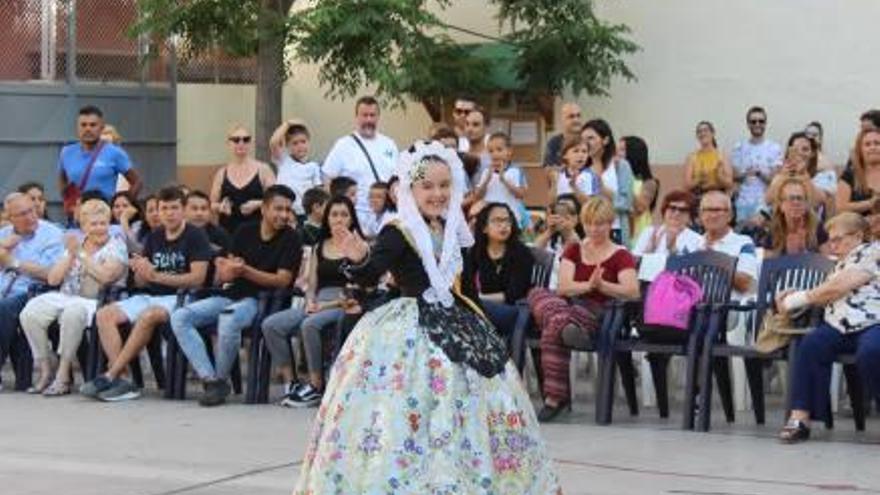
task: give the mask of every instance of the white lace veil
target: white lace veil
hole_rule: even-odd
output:
[[[430,287],[421,295],[427,302],[444,304],[448,308],[454,301],[451,291],[455,278],[461,270],[463,264],[461,249],[473,245],[474,241],[462,211],[462,203],[466,181],[463,165],[456,152],[435,141],[418,141],[408,150],[400,154],[397,170],[397,175],[400,181],[398,192],[398,220],[410,235],[415,244],[423,266],[430,280]],[[452,191],[448,208],[444,215],[445,225],[442,249],[439,258],[435,256],[429,228],[423,216],[418,209],[412,191],[412,185],[424,176],[427,165],[440,161],[449,166],[452,178]]]

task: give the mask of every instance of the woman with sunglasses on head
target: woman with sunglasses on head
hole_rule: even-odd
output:
[[[243,223],[259,219],[264,190],[275,183],[274,173],[268,165],[251,157],[252,137],[248,129],[240,124],[233,124],[227,134],[227,142],[230,154],[229,162],[215,173],[210,194],[212,210],[218,215],[220,225],[230,234],[234,234],[235,230]]]
[[[701,236],[689,228],[694,210],[694,197],[690,192],[682,190],[668,192],[662,201],[661,210],[663,220],[661,224],[648,227],[644,230],[636,241],[633,250],[633,255],[638,257],[648,254],[680,254],[697,251],[701,242]]]

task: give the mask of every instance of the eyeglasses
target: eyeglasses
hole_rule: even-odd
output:
[[[508,218],[492,218],[488,220],[490,224],[496,226],[503,226],[512,225],[512,219]]]
[[[783,198],[784,201],[795,202],[804,202],[806,199],[806,197],[802,195],[790,195]]]
[[[452,111],[457,115],[467,115],[473,110],[462,108],[456,108]]]
[[[684,213],[686,214],[691,212],[690,208],[686,207],[671,205],[666,208],[667,211],[670,211],[680,213]]]
[[[705,207],[700,210],[703,213],[712,213],[710,214],[729,212],[730,210],[729,208],[725,207]]]
[[[747,122],[751,125],[761,125],[766,124],[766,119],[751,119]]]
[[[247,144],[251,142],[251,136],[233,136],[228,138],[229,141],[235,144],[239,144],[242,143]]]

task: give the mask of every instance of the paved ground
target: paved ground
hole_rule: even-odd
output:
[[[294,484],[313,410],[288,410],[275,406],[247,406],[240,403],[206,411],[192,402],[170,402],[151,395],[135,402],[107,405],[72,396],[54,400],[8,392],[0,393],[0,495],[65,494],[171,495],[288,494]],[[880,494],[880,419],[870,421],[867,434],[855,435],[851,421],[841,417],[834,433],[819,432],[819,440],[800,446],[782,446],[772,439],[778,424],[756,428],[744,418],[734,427],[721,423],[709,434],[678,431],[677,420],[660,421],[653,410],[644,411],[640,418],[628,418],[619,410],[613,427],[593,426],[590,404],[579,402],[563,422],[543,428],[567,494],[655,494],[730,495],[867,493]]]

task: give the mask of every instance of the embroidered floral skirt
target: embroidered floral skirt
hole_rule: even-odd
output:
[[[348,338],[335,364],[317,415],[294,495],[344,494],[495,495],[557,494],[558,484],[551,461],[540,436],[534,410],[514,366],[510,362],[502,372],[488,379],[464,364],[453,363],[420,326],[417,299],[401,297],[365,315]]]

